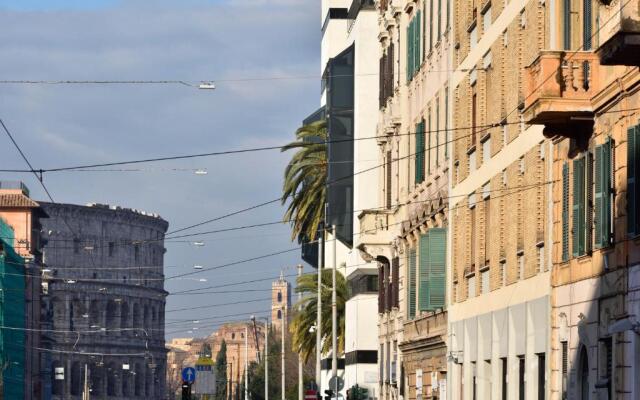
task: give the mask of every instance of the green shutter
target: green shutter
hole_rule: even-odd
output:
[[[584,205],[585,201],[585,157],[582,157],[573,161],[573,181],[572,234],[573,249],[572,254],[575,257],[585,254],[585,209]]]
[[[428,310],[432,311],[440,308],[444,309],[445,305],[445,298],[446,288],[445,284],[446,262],[446,228],[434,228],[429,230],[429,245],[428,264],[429,262],[428,275],[429,279],[428,284],[429,289]]]
[[[424,181],[424,172],[425,146],[424,121],[416,125],[416,139],[415,162],[415,182],[416,184],[420,183]]]
[[[407,302],[407,306],[408,318],[412,320],[415,316],[416,310],[416,250],[412,248],[409,252],[408,269],[407,273],[408,279]]]
[[[608,247],[611,243],[611,204],[612,187],[611,183],[612,163],[611,155],[612,147],[612,143],[609,138],[604,144],[596,147],[595,158],[595,170],[596,174],[595,185],[595,219],[594,223],[595,239],[596,248]]]
[[[593,186],[594,177],[593,179],[594,169],[593,155],[590,151],[585,154],[585,201],[583,207],[585,216],[584,221],[584,234],[585,238],[584,254],[588,253],[592,251],[593,235]]]
[[[638,172],[638,162],[637,158],[638,150],[638,126],[628,128],[627,156],[627,225],[628,223],[627,231],[630,236],[634,236],[640,233],[638,228],[637,219],[637,212],[636,208],[638,199],[637,196],[638,185],[636,184]]]
[[[414,31],[415,39],[415,44],[414,67],[414,76],[420,68],[421,54],[421,44],[422,40],[421,29],[422,25],[421,24],[422,14],[420,10],[418,10],[416,18],[414,18],[415,24],[415,33]]]
[[[407,64],[407,82],[410,82],[412,78],[413,58],[413,21],[411,21],[407,28],[407,56],[406,60]]]
[[[562,169],[562,261],[564,262],[568,261],[569,257],[569,165],[565,162]]]
[[[419,255],[418,264],[419,268],[418,279],[418,311],[427,311],[429,303],[429,233],[420,235],[419,242]]]

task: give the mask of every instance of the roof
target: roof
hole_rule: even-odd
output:
[[[39,204],[23,194],[19,194],[0,194],[0,207],[33,208],[39,208],[40,206]]]

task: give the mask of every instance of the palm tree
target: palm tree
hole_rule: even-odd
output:
[[[316,336],[309,333],[316,324],[317,312],[317,274],[306,274],[297,278],[296,292],[303,294],[303,298],[295,307],[297,311],[289,327],[292,334],[293,350],[302,354],[306,363],[311,354],[314,354],[316,346]],[[345,305],[347,298],[347,282],[342,274],[336,272],[336,290],[338,325],[338,354],[343,353],[345,338]],[[332,269],[324,269],[321,276],[322,282],[321,300],[322,304],[331,304],[332,298]],[[326,354],[331,350],[332,338],[332,327],[330,323],[323,323],[321,332],[323,345],[322,352]],[[332,311],[330,307],[323,307],[322,314],[322,321],[332,321]]]
[[[322,120],[300,127],[296,132],[296,141],[288,144],[280,150],[284,151],[298,149],[285,168],[282,201],[282,205],[291,200],[284,215],[284,221],[290,221],[292,228],[292,240],[303,238],[311,241],[316,240],[319,226],[322,220],[326,198],[327,162],[327,126],[326,121]]]

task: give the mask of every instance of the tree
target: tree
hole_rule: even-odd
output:
[[[296,132],[296,141],[288,144],[281,149],[283,152],[292,149],[298,149],[285,168],[282,201],[282,205],[291,200],[284,215],[284,220],[290,222],[292,227],[292,240],[303,238],[313,241],[317,238],[319,226],[323,218],[324,208],[326,197],[327,169],[327,148],[326,144],[327,136],[326,121],[322,120],[300,127]]]
[[[316,324],[317,316],[317,274],[306,274],[297,278],[296,292],[303,294],[303,298],[294,308],[299,311],[295,314],[289,328],[292,334],[293,350],[301,353],[306,361],[315,353],[316,345],[316,336],[310,333]],[[345,314],[345,305],[348,293],[346,280],[342,274],[336,272],[336,290],[338,325],[338,354],[342,354],[344,350]],[[330,306],[322,307],[322,338],[323,346],[321,351],[325,354],[330,352],[332,343],[332,311]],[[323,269],[321,274],[322,282],[321,300],[323,305],[330,305],[332,301],[332,269]]]
[[[227,367],[226,346],[226,342],[224,339],[221,344],[220,349],[217,354],[215,366],[216,370],[217,387],[217,391],[215,396],[216,400],[227,400]]]

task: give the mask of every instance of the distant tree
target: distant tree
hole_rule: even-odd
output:
[[[227,400],[227,365],[226,346],[226,342],[224,339],[221,344],[219,352],[217,353],[216,360],[215,369],[216,367],[217,391],[215,398],[217,400]]]
[[[292,350],[301,353],[306,362],[315,352],[316,344],[316,335],[309,333],[316,324],[317,318],[317,274],[306,274],[297,278],[296,292],[304,294],[302,300],[294,306],[295,310],[301,310],[296,312],[289,327],[292,337]],[[345,340],[345,306],[347,298],[347,282],[342,274],[336,273],[336,282],[338,326],[338,354],[343,353]],[[332,340],[332,312],[331,307],[322,307],[322,337],[323,345],[322,352],[326,354],[331,350]],[[332,304],[332,269],[322,269],[322,285],[321,298],[322,304]]]
[[[314,241],[317,237],[318,229],[323,217],[326,194],[327,172],[327,122],[323,120],[300,127],[296,132],[296,141],[282,147],[282,151],[297,149],[285,169],[282,199],[283,204],[290,200],[284,216],[284,221],[289,221],[292,227],[292,240],[303,238]]]

